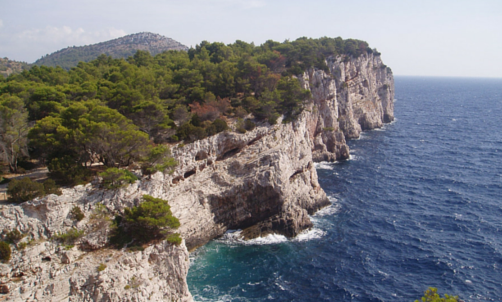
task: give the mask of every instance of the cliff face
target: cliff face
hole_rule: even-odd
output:
[[[393,102],[394,86],[391,71],[382,64],[379,56],[368,54],[355,59],[332,57],[327,60],[330,73],[312,68],[299,77],[301,84],[312,92],[312,100],[306,104],[306,109],[294,123],[274,125],[260,124],[252,131],[242,134],[228,131],[173,150],[173,156],[180,162],[173,174],[157,173],[120,190],[104,191],[92,184],[64,190],[63,196],[52,195],[16,206],[3,206],[0,216],[0,228],[5,229],[17,228],[35,241],[23,251],[15,251],[11,263],[1,265],[0,276],[10,292],[8,298],[14,301],[26,299],[73,301],[92,300],[96,301],[153,300],[192,301],[185,282],[188,266],[188,249],[193,249],[224,233],[229,229],[243,229],[243,236],[251,238],[275,232],[291,237],[312,226],[309,215],[329,203],[325,193],[319,185],[313,162],[348,158],[349,154],[346,138],[358,137],[362,130],[371,129],[393,120]],[[162,242],[137,253],[105,249],[108,222],[100,217],[98,203],[105,204],[109,216],[139,203],[143,193],[168,200],[174,215],[179,218],[181,225],[179,231],[185,241],[179,248]],[[73,248],[67,250],[48,240],[58,232],[66,232],[71,226],[84,231],[85,235],[75,243],[81,249]],[[80,222],[74,222],[69,214],[74,205],[79,205],[87,217]],[[103,271],[96,270],[101,263],[107,265]]]
[[[312,91],[313,100],[307,107],[308,112],[306,120],[313,143],[313,160],[318,161],[331,161],[339,159],[347,159],[349,155],[349,150],[345,140],[359,137],[361,131],[382,127],[384,123],[394,121],[393,109],[394,89],[394,82],[391,70],[383,64],[379,55],[366,54],[356,58],[351,58],[344,56],[330,57],[327,61],[330,73],[319,70],[310,69],[299,78],[304,88]]]

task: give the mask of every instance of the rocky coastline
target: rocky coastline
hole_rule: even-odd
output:
[[[179,163],[172,174],[157,173],[143,178],[125,188],[106,191],[93,184],[64,189],[61,196],[51,195],[17,205],[2,205],[0,211],[0,228],[8,230],[16,228],[27,235],[23,240],[31,242],[22,250],[13,249],[13,256],[9,263],[0,263],[0,301],[88,301],[192,301],[186,281],[189,265],[188,251],[200,246],[232,229],[241,229],[246,239],[277,233],[292,237],[313,226],[308,215],[329,204],[326,194],[319,185],[314,162],[342,160],[350,156],[346,140],[359,137],[361,131],[378,128],[393,120],[394,81],[391,70],[383,64],[379,55],[375,51],[355,58],[346,55],[330,57],[325,61],[330,72],[311,68],[297,77],[303,87],[311,91],[312,96],[297,121],[283,124],[280,118],[276,125],[258,124],[256,128],[243,134],[227,131],[187,145],[174,147],[172,154]],[[95,214],[99,204],[104,204],[107,213],[114,214],[139,203],[144,194],[168,200],[173,213],[181,221],[179,232],[184,239],[179,247],[162,242],[134,252],[106,248],[108,234],[107,221]],[[49,239],[73,227],[84,232],[75,247],[64,247]],[[77,204],[86,216],[80,223],[71,219],[70,211]]]

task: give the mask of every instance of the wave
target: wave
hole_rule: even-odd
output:
[[[216,240],[221,243],[228,244],[251,245],[267,245],[283,243],[288,241],[299,242],[307,241],[324,237],[326,234],[326,232],[320,229],[316,228],[311,228],[313,229],[303,231],[298,235],[290,240],[286,236],[278,234],[269,234],[269,235],[248,240],[245,240],[242,235],[242,230],[230,230],[226,232],[223,236]]]
[[[322,161],[324,162],[314,163],[314,167],[317,169],[328,170],[332,170],[334,169],[334,165],[338,163],[339,162],[330,162]]]
[[[313,215],[315,217],[330,216],[335,214],[340,211],[341,207],[339,204],[331,204],[331,205],[321,209]],[[328,197],[333,203],[332,198],[336,200],[334,197]]]
[[[315,239],[319,239],[325,236],[326,234],[326,232],[320,229],[314,228],[310,229],[301,233],[291,240],[294,241],[301,242],[305,241],[309,241]]]
[[[260,245],[275,244],[285,242],[289,240],[285,236],[277,234],[270,234],[264,237],[259,237],[254,239],[248,240],[244,240],[244,237],[242,235],[242,230],[229,230],[221,237],[217,241],[222,243],[229,244],[255,245]]]

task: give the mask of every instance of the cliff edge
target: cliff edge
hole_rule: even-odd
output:
[[[202,245],[232,229],[242,229],[245,239],[277,233],[292,237],[313,226],[308,215],[330,203],[319,184],[314,162],[346,159],[350,156],[346,139],[358,137],[361,131],[380,127],[393,119],[394,84],[391,70],[382,63],[379,55],[375,53],[362,54],[356,58],[345,56],[329,57],[326,62],[329,70],[310,69],[297,77],[303,87],[311,91],[313,97],[305,105],[305,109],[295,122],[283,124],[279,118],[277,125],[260,124],[253,130],[243,134],[227,131],[187,145],[175,147],[172,151],[179,164],[172,174],[157,173],[146,177],[123,189],[107,191],[100,189],[97,183],[63,190],[62,196],[51,195],[17,205],[3,205],[0,212],[0,228],[9,230],[16,229],[25,234],[26,248],[13,251],[13,257],[9,263],[0,265],[0,290],[6,294],[0,297],[12,301],[166,301],[192,301],[186,282],[189,263],[187,251]],[[158,243],[139,251],[117,250],[106,248],[110,222],[104,218],[139,203],[144,194],[168,200],[173,213],[181,222],[179,230],[184,240],[179,247],[164,242]],[[63,246],[53,240],[57,234],[68,232],[72,228],[82,231],[74,246]],[[74,206],[79,206],[86,216],[79,223],[72,218],[71,211]]]

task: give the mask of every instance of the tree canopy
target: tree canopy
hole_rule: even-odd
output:
[[[10,120],[12,126],[2,126],[1,133],[9,133],[8,137],[2,138],[2,144],[15,151],[2,150],[8,163],[14,170],[16,158],[25,151],[28,136],[30,155],[45,160],[49,165],[53,160],[59,167],[85,165],[94,162],[101,162],[108,166],[122,167],[145,157],[156,144],[179,140],[192,141],[226,130],[228,118],[241,118],[251,113],[256,120],[266,120],[273,124],[282,114],[287,122],[293,120],[302,112],[304,102],[310,95],[294,77],[311,67],[327,70],[326,58],[333,55],[344,55],[354,57],[373,52],[364,41],[325,37],[320,39],[300,38],[294,41],[275,42],[270,40],[259,46],[241,41],[226,45],[222,43],[204,41],[187,51],[167,51],[153,56],[145,51],[138,51],[128,59],[114,59],[103,54],[93,61],[81,63],[67,71],[59,67],[35,66],[18,74],[12,75],[0,82],[0,111],[3,123]],[[34,125],[26,136],[27,125]],[[18,131],[17,139],[12,133]]]

